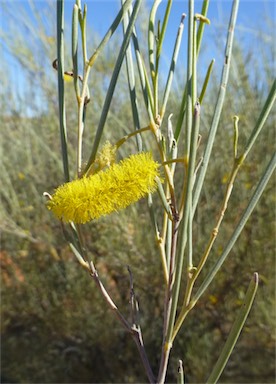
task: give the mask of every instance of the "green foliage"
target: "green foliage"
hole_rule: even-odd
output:
[[[4,123],[1,130],[3,153],[1,167],[2,182],[0,211],[1,219],[1,309],[2,375],[16,382],[74,383],[97,382],[145,382],[146,378],[133,341],[113,317],[91,277],[82,271],[65,241],[60,223],[53,220],[44,203],[43,191],[52,190],[63,182],[58,126],[57,97],[55,71],[50,72],[50,64],[55,57],[54,45],[46,43],[50,31],[33,29],[33,40],[21,42],[19,32],[17,38],[5,40],[13,56],[19,63],[28,85],[22,98],[7,99],[10,90],[8,83],[2,96],[1,118]],[[254,306],[243,333],[220,380],[224,383],[239,382],[247,383],[272,382],[274,378],[275,354],[275,291],[275,265],[273,259],[275,248],[274,200],[275,178],[270,183],[228,258],[213,283],[189,315],[175,340],[167,376],[167,382],[174,382],[179,358],[183,359],[186,382],[200,383],[205,381],[216,361],[242,303],[248,282],[255,271],[260,272],[260,286]],[[149,360],[154,372],[158,371],[162,341],[164,281],[161,263],[148,213],[146,201],[141,201],[118,214],[113,214],[90,224],[83,229],[83,238],[101,279],[124,316],[130,321],[129,294],[130,283],[127,265],[132,269],[135,293],[139,301],[141,326]],[[239,154],[252,131],[268,92],[266,83],[261,88],[258,76],[256,52],[252,51],[250,63],[241,46],[234,48],[234,63],[236,70],[232,73],[212,157],[193,224],[194,260],[198,262],[208,240],[218,214],[232,164],[231,159],[233,148],[233,114],[240,116]],[[276,116],[272,112],[256,145],[239,173],[219,236],[200,278],[201,283],[220,254],[248,201],[257,182],[275,147],[273,124]],[[84,138],[83,157],[88,159],[98,123],[115,60],[107,45],[103,55],[96,60],[90,84],[94,89],[86,118],[87,133]],[[103,136],[114,143],[131,131],[132,121],[126,76],[120,76],[116,88],[116,97],[112,100]],[[66,82],[65,89],[70,177],[75,178],[77,171],[75,149],[78,141],[76,130],[78,119],[75,107],[74,84]],[[207,92],[201,129],[202,139],[200,150],[204,147],[212,118],[218,85],[214,79]],[[37,89],[47,106],[34,114],[37,105],[32,103],[31,95]],[[119,156],[123,158],[137,149],[134,137],[127,144],[119,149]],[[180,100],[172,95],[168,102],[168,111],[178,110]],[[180,185],[184,172],[177,167],[175,179],[175,186]],[[147,115],[140,105],[141,127],[147,125]],[[272,68],[266,63],[267,84],[271,84]],[[69,52],[65,51],[65,67],[71,68]],[[153,140],[145,132],[145,144],[151,148]],[[33,43],[41,53],[33,60]],[[156,207],[157,216],[163,210],[159,201]],[[27,109],[33,111],[28,118],[25,113]],[[54,36],[54,24],[49,35]]]

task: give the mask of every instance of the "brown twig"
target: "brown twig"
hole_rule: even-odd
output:
[[[92,261],[90,263],[90,275],[94,280],[102,295],[108,305],[124,328],[133,338],[137,347],[145,370],[150,383],[153,384],[155,383],[155,379],[146,353],[142,336],[141,328],[139,325],[135,324],[130,325],[129,323],[121,313],[116,305],[108,293],[99,277],[98,273]],[[139,309],[135,307],[132,318],[134,319],[136,318],[136,314]],[[135,299],[134,291],[132,289],[131,296],[133,293],[132,297],[134,301]],[[132,276],[130,272],[131,280],[131,287],[133,288]]]

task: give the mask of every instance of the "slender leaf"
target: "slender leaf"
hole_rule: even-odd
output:
[[[193,209],[195,210],[198,203],[199,198],[202,188],[208,166],[214,142],[222,110],[227,86],[229,75],[231,59],[235,26],[236,22],[239,3],[239,0],[234,0],[233,3],[230,21],[229,24],[228,34],[225,53],[224,64],[221,79],[220,91],[219,92],[215,108],[215,110],[204,153],[203,160],[196,182],[194,190]]]
[[[67,140],[66,117],[65,106],[64,83],[64,20],[64,0],[58,0],[57,3],[57,44],[58,80],[58,88],[59,110],[59,121],[61,144],[62,156],[65,182],[67,182],[70,180],[69,171],[68,157]]]
[[[222,253],[215,264],[209,272],[200,286],[192,300],[192,306],[196,303],[205,291],[213,280],[216,274],[221,267],[236,242],[246,223],[253,211],[261,196],[275,169],[276,165],[276,153],[274,153],[267,167],[256,188],[246,208],[241,216],[239,221],[231,237],[225,247]]]
[[[223,371],[235,346],[243,327],[248,316],[254,300],[257,291],[258,285],[258,274],[254,272],[254,275],[250,283],[243,302],[242,306],[229,334],[225,344],[217,362],[214,367],[206,383],[216,384],[220,377]]]
[[[137,0],[134,6],[127,30],[124,37],[114,69],[112,75],[105,101],[103,106],[101,115],[96,134],[92,151],[86,167],[85,171],[86,173],[95,159],[97,151],[102,135],[107,116],[115,89],[117,81],[121,67],[129,42],[133,29],[135,21],[137,17],[139,9],[141,4],[141,0]]]

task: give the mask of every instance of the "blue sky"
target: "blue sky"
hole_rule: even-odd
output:
[[[275,20],[276,16],[276,4],[275,0],[240,0],[237,25],[244,26],[243,33],[251,36],[259,29],[266,30],[266,22],[265,18],[268,17]],[[89,0],[84,3],[88,4],[88,22],[93,28],[101,34],[104,34],[120,8],[120,0]],[[232,4],[232,0],[211,0],[209,5],[208,16],[214,26],[222,25],[228,20]],[[179,21],[182,13],[188,13],[188,0],[174,0],[170,16],[169,28],[168,33],[169,33],[178,27]],[[65,18],[70,21],[72,10],[73,0],[65,0]],[[162,18],[166,4],[166,0],[163,0],[158,9],[158,14]],[[202,1],[195,0],[195,11],[200,13]],[[150,5],[154,1],[143,0]]]
[[[276,0],[240,0],[236,32],[235,37],[238,41],[242,41],[245,47],[253,49],[257,57],[260,42],[264,42],[276,37],[272,36],[268,27],[267,20],[276,20]],[[231,0],[211,0],[208,12],[208,16],[211,21],[211,26],[206,26],[203,44],[205,45],[204,55],[207,65],[214,56],[216,60],[217,71],[220,72],[219,64],[223,57],[223,51],[221,51],[221,57],[216,57],[216,48],[214,45],[214,35],[215,31],[222,31],[225,37],[232,4]],[[109,27],[120,8],[120,0],[82,0],[82,7],[85,2],[88,6],[88,25],[102,37]],[[174,0],[169,20],[168,28],[164,44],[164,50],[165,58],[162,64],[168,67],[180,19],[182,13],[188,13],[188,0]],[[8,60],[11,71],[11,80],[16,86],[17,90],[24,87],[24,79],[20,77],[20,72],[16,63],[4,50],[4,59]],[[16,18],[16,10],[23,6],[32,21],[30,3],[26,0],[0,0],[0,8],[4,4],[9,4],[13,6]],[[76,1],[71,0],[65,0],[65,20],[70,27],[73,3]],[[47,2],[43,0],[34,0],[33,2],[36,8],[43,13],[43,9],[47,6]],[[0,16],[1,25],[4,30],[9,28],[9,24],[2,9]],[[158,9],[158,15],[162,20],[167,0],[163,0]],[[183,37],[182,50],[185,56],[186,52],[186,39],[185,34],[188,28],[185,28]],[[200,13],[202,1],[195,0],[195,11]],[[153,1],[148,1],[144,0],[149,6]],[[55,22],[55,14],[53,14],[53,21]],[[261,32],[262,39],[258,38]],[[55,13],[55,7],[53,7],[53,13]],[[70,29],[67,32],[70,37]],[[55,1],[51,0],[53,6]],[[117,33],[121,33],[120,28]]]
[[[88,4],[89,17],[92,25],[97,30],[102,33],[104,32],[120,8],[120,0],[87,0],[81,4]],[[269,15],[275,18],[275,0],[240,0],[239,11],[239,22],[248,24],[251,20],[253,26],[257,24],[263,24],[262,16]],[[232,1],[230,0],[211,0],[208,13],[210,18],[217,23],[221,23],[230,12]],[[188,5],[188,0],[174,0],[173,3],[170,18],[173,22],[178,20],[182,12],[187,13]],[[74,4],[74,0],[65,0],[65,14],[66,18],[71,18],[72,5]],[[200,12],[202,1],[196,0],[195,3],[195,11]],[[163,0],[159,7],[161,15],[166,5],[166,0]],[[153,1],[148,0],[144,0],[149,5],[153,3]],[[39,2],[43,5],[43,1]]]
[[[267,32],[267,26],[266,22],[267,18],[276,20],[276,0],[240,0],[239,10],[238,14],[236,34],[237,38],[243,39],[247,43],[252,45],[259,31]],[[120,8],[120,0],[89,0],[84,3],[88,4],[88,22],[100,35],[104,34],[116,15]],[[228,24],[229,17],[231,10],[232,0],[211,0],[210,3],[208,13],[213,28],[206,29],[206,40],[208,40],[208,32],[214,33],[214,28],[221,27]],[[188,0],[174,0],[170,16],[167,35],[165,42],[165,50],[169,57],[170,55],[182,12],[188,14]],[[73,0],[65,0],[65,14],[66,20],[70,20],[72,11]],[[158,9],[158,14],[162,21],[167,0],[163,0]],[[195,12],[200,12],[203,1],[195,0]],[[154,1],[144,0],[149,6]]]

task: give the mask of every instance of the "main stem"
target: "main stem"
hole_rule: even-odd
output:
[[[164,383],[168,364],[170,351],[172,346],[167,340],[169,321],[171,315],[172,303],[172,295],[175,273],[175,262],[177,241],[179,222],[175,220],[173,223],[172,235],[171,250],[170,264],[169,273],[169,281],[167,287],[165,303],[164,308],[164,314],[163,335],[163,339],[162,352],[157,383],[159,384]]]

